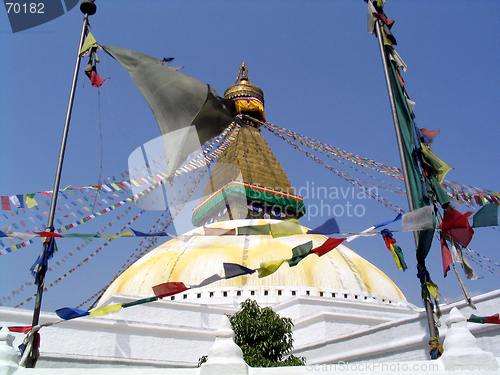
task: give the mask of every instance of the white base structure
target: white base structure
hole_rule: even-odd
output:
[[[443,323],[440,328],[440,342],[444,342],[445,353],[440,361],[429,361],[427,323],[424,311],[406,302],[388,303],[364,295],[341,291],[332,296],[315,297],[306,295],[285,297],[275,304],[276,296],[255,296],[261,306],[271,305],[280,316],[293,318],[294,324],[294,355],[307,357],[307,367],[287,368],[286,374],[306,373],[306,369],[329,372],[341,371],[336,366],[358,368],[365,362],[367,370],[378,370],[372,366],[401,366],[440,365],[433,373],[444,371],[445,365],[471,368],[480,362],[493,368],[496,363],[495,357],[500,357],[500,325],[466,323],[464,315],[469,316],[472,312],[479,316],[490,315],[500,307],[500,289],[474,298],[478,310],[472,310],[460,302],[442,306],[443,320],[450,314],[449,325],[461,328],[454,334]],[[117,313],[101,317],[85,317],[56,324],[41,329],[41,354],[36,370],[17,369],[18,355],[14,349],[5,349],[11,339],[15,349],[21,342],[25,334],[2,332],[2,347],[0,351],[0,374],[72,374],[101,373],[112,374],[116,371],[144,371],[148,374],[199,374],[224,373],[217,370],[206,372],[210,366],[219,366],[209,355],[211,365],[193,370],[201,356],[209,354],[222,318],[237,311],[247,291],[239,297],[219,297],[172,300],[162,300],[121,310]],[[32,311],[1,307],[0,312],[0,326],[30,326]],[[101,305],[130,302],[137,298],[115,295]],[[60,320],[54,313],[42,313],[41,324]],[[272,371],[277,374],[285,370],[251,369],[245,368],[248,374]],[[235,369],[243,366],[234,364],[230,373],[243,373]],[[386,372],[397,373],[397,369],[390,367]]]
[[[466,319],[457,308],[453,307],[446,321],[448,327],[444,344],[445,352],[439,360],[379,361],[375,360],[355,362],[344,361],[328,364],[312,364],[296,367],[250,368],[245,364],[241,350],[233,341],[233,334],[227,317],[223,315],[219,319],[219,327],[217,331],[210,334],[216,337],[208,352],[209,360],[199,368],[183,369],[170,368],[165,365],[158,369],[137,367],[131,368],[124,368],[117,363],[109,362],[105,368],[97,368],[95,361],[93,366],[82,368],[67,367],[63,368],[42,368],[28,369],[20,367],[17,363],[17,352],[12,346],[14,338],[5,327],[0,331],[0,375],[78,375],[89,374],[98,375],[102,374],[111,375],[117,374],[180,375],[278,375],[291,374],[304,375],[313,372],[328,374],[343,372],[354,374],[370,373],[379,374],[400,374],[429,372],[435,374],[447,374],[458,371],[476,374],[498,373],[498,360],[493,353],[482,350],[480,344],[468,329]],[[165,346],[148,346],[147,350],[161,353]],[[100,341],[101,332],[92,331],[94,342]],[[92,346],[88,343],[79,347],[87,350]],[[213,319],[217,312],[213,311],[206,317]],[[158,340],[165,343],[169,341],[166,336]],[[138,329],[147,330],[147,327],[134,327]],[[69,349],[68,341],[62,339],[66,344],[67,349]],[[98,328],[99,324],[94,324],[93,328]],[[61,328],[67,330],[66,334],[70,333],[68,328]],[[116,319],[114,325],[120,325]],[[133,344],[131,339],[127,344]],[[379,342],[379,345],[388,344]],[[122,342],[121,348],[125,349]],[[327,344],[323,347],[331,346]],[[368,339],[370,343],[374,342]]]

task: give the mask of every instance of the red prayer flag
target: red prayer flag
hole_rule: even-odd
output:
[[[33,232],[36,234],[40,235],[42,237],[64,237],[60,234],[55,232],[50,232],[44,231],[42,232]]]
[[[9,331],[13,332],[22,333],[27,333],[32,330],[33,326],[15,326],[11,327],[8,327]]]
[[[317,254],[315,255],[321,256],[327,253],[335,248],[341,244],[346,238],[339,238],[341,239],[333,238],[328,238],[322,245],[311,250],[311,252]]]
[[[445,240],[442,234],[440,238],[441,244],[441,248],[443,265],[443,269],[444,277],[446,277],[448,272],[449,272],[451,263],[452,263],[452,258],[451,253]]]
[[[429,142],[429,146],[431,145],[435,138],[439,133],[439,131],[433,130],[429,130],[425,128],[420,128],[420,130],[425,137]]]
[[[11,210],[11,206],[10,204],[9,197],[7,196],[1,196],[1,206],[2,210]]]
[[[485,323],[498,324],[500,324],[499,314],[497,314],[490,316],[486,317],[486,319]]]
[[[154,286],[153,285],[153,290],[157,298],[161,299],[161,298],[177,294],[189,289],[183,282],[168,282],[166,283],[161,284]]]
[[[468,212],[463,214],[453,208],[454,207],[449,206],[446,210],[440,228],[444,234],[456,240],[462,247],[467,247],[472,239],[474,232],[468,220],[468,219],[472,212]]]
[[[105,79],[101,78],[97,73],[96,71],[92,70],[90,74],[90,79],[92,86],[97,87],[99,87],[104,83]]]

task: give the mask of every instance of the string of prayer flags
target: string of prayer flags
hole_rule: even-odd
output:
[[[282,259],[280,260],[274,260],[262,262],[257,270],[259,279],[260,278],[265,277],[270,275],[277,271],[282,264],[286,261],[286,259]]]
[[[278,223],[270,224],[270,231],[273,238],[277,238],[287,236],[298,234],[303,234],[302,228],[299,223],[297,219],[286,219]]]
[[[472,239],[474,232],[468,220],[468,219],[472,212],[468,212],[464,214],[461,213],[450,206],[448,206],[444,213],[443,221],[440,226],[440,228],[445,235],[452,238],[458,242],[462,247],[467,247]]]
[[[312,241],[309,241],[309,242],[299,245],[293,248],[292,251],[293,257],[287,261],[290,267],[296,266],[300,261],[310,254],[311,254],[312,247],[313,245]]]
[[[431,229],[435,229],[435,220],[433,214],[434,210],[433,206],[429,205],[430,206],[425,206],[404,214],[402,216],[402,231],[418,231]]]
[[[311,252],[319,256],[320,257],[325,254],[332,250],[341,244],[347,238],[341,238],[339,239],[335,238],[328,238],[322,245],[311,250]]]
[[[89,312],[90,317],[91,316],[104,316],[110,314],[119,312],[122,308],[124,304],[120,303],[121,304],[114,304],[106,306],[101,307]]]
[[[325,221],[323,224],[316,228],[307,231],[307,234],[317,234],[328,235],[337,233],[341,233],[337,222],[334,216]]]
[[[224,271],[225,275],[225,279],[228,279],[248,274],[252,274],[256,272],[256,271],[235,263],[223,263]]]
[[[90,313],[86,311],[74,308],[66,307],[59,309],[55,311],[56,313],[61,319],[68,320],[90,315]]]
[[[493,316],[481,317],[477,316],[473,314],[472,313],[469,319],[467,319],[467,322],[470,322],[482,324],[500,324],[500,321],[499,314],[491,315]]]
[[[472,227],[474,228],[478,227],[497,226],[499,225],[498,222],[499,206],[496,204],[489,204],[484,206],[478,211],[474,214],[473,219],[473,223]]]
[[[396,240],[394,239],[391,231],[387,229],[382,229],[381,234],[383,237],[386,245],[389,250],[392,254],[395,262],[397,266],[398,270],[402,270],[404,271],[408,268],[405,262],[403,253],[400,247],[396,244]]]
[[[168,282],[161,284],[154,286],[153,285],[153,290],[157,298],[159,299],[180,293],[189,289],[183,282]]]

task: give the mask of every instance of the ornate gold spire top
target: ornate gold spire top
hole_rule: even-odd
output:
[[[241,98],[252,97],[256,98],[264,104],[264,95],[262,90],[258,87],[252,84],[251,83],[248,74],[248,69],[244,61],[239,69],[239,72],[234,85],[230,87],[226,90],[224,94],[224,98],[229,99]]]

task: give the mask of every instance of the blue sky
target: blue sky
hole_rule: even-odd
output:
[[[174,56],[173,65],[184,65],[182,72],[209,84],[221,94],[233,83],[243,60],[248,67],[251,81],[264,90],[267,118],[269,122],[388,165],[400,166],[377,40],[366,28],[366,3],[361,0],[346,2],[321,0],[301,1],[234,1],[98,1],[96,14],[90,18],[93,35],[100,44],[128,48],[159,58]],[[446,179],[496,191],[500,190],[498,167],[498,108],[500,83],[499,44],[500,26],[496,19],[500,6],[498,0],[458,1],[401,1],[387,1],[385,11],[388,17],[397,20],[392,31],[398,42],[396,49],[408,65],[408,71],[403,74],[410,97],[417,102],[415,113],[418,126],[441,131],[432,148],[435,153],[453,167]],[[0,196],[52,190],[55,171],[81,27],[82,13],[76,8],[63,16],[39,27],[12,34],[5,11],[0,13],[0,41],[4,57],[1,61],[1,166]],[[157,137],[159,132],[151,111],[128,75],[117,62],[101,51],[97,72],[107,80],[99,90],[93,87],[83,73],[84,59],[80,70],[61,183],[61,187],[87,186],[126,170],[128,157],[140,145]],[[137,246],[136,239],[119,239],[44,294],[43,309],[51,311],[64,306],[75,306],[89,298],[113,277]],[[394,234],[405,254],[409,268],[405,273],[398,271],[380,236],[364,238],[349,243],[350,247],[389,275],[401,288],[411,303],[421,306],[419,283],[416,277],[412,234],[407,232]],[[351,192],[352,186],[266,131],[262,131],[295,188],[332,187]],[[12,307],[35,293],[35,286],[28,287],[7,301],[2,299],[32,277],[28,270],[40,252],[41,242],[35,239],[35,244],[0,257],[0,303]],[[376,202],[356,197],[345,200],[315,200],[309,197],[304,201],[309,205],[363,205],[363,215],[342,215],[336,218],[342,231],[357,231],[393,217],[395,213]],[[435,242],[428,258],[429,269],[442,294],[449,300],[456,300],[461,294],[455,275],[442,278],[440,249]],[[498,248],[499,232],[490,228],[478,228],[470,247],[492,261],[499,263]],[[481,280],[465,282],[472,294],[500,288],[500,270],[495,265],[489,273],[484,264],[472,263]],[[49,284],[87,257],[105,242],[97,239],[48,275]],[[157,211],[134,223],[134,229],[146,231],[156,219]],[[380,195],[406,210],[406,198],[380,190]],[[59,259],[79,244],[70,240],[59,240]],[[301,219],[302,224],[313,228],[328,218],[320,215]],[[105,224],[88,223],[77,230],[91,233]],[[113,232],[126,223],[124,218],[112,227]],[[12,222],[1,216],[0,228]]]

